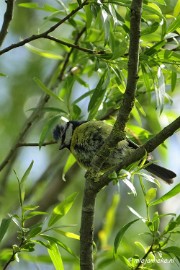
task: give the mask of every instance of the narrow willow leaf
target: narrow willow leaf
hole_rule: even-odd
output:
[[[58,220],[68,213],[68,212],[71,208],[77,196],[77,192],[74,193],[69,196],[63,201],[56,206],[53,210],[53,212],[50,218],[48,225],[49,227],[56,223]]]
[[[165,45],[166,41],[164,40],[159,42],[158,42],[154,45],[145,51],[145,55],[147,55],[151,56],[155,54],[159,51],[160,51],[161,48]]]
[[[27,49],[33,53],[34,53],[42,57],[50,59],[58,60],[62,60],[64,58],[61,55],[52,53],[53,52],[43,50],[35,47],[27,43],[25,46]]]
[[[157,22],[153,23],[152,25],[150,25],[141,31],[141,36],[146,35],[148,35],[156,31],[160,25],[159,26],[159,22]]]
[[[167,30],[167,33],[172,32],[173,32],[178,28],[180,27],[180,15],[179,15],[175,18],[174,19],[170,25],[169,26]]]
[[[133,207],[128,206],[129,210],[136,216],[142,220],[144,223],[145,221],[145,220],[137,211],[132,208]]]
[[[25,172],[21,180],[20,179],[20,183],[21,185],[25,182],[31,171],[34,163],[34,161],[32,161]]]
[[[178,0],[174,9],[174,11],[173,15],[176,17],[179,15],[180,11],[180,0]]]
[[[159,204],[175,196],[180,193],[180,183],[178,184],[172,189],[168,192],[158,199],[154,201],[149,204],[150,206]]]
[[[124,179],[123,181],[129,188],[132,192],[134,196],[137,196],[137,193],[135,188],[131,181],[127,180],[129,179]]]
[[[89,114],[88,118],[89,120],[93,118],[96,114],[103,100],[104,96],[105,93],[110,80],[110,72],[107,70],[106,69],[99,81],[94,91],[89,103],[88,110]]]
[[[174,254],[176,256],[180,257],[180,247],[176,246],[172,246],[162,249],[163,252],[168,253]]]
[[[58,229],[54,229],[56,232],[68,238],[77,239],[75,240],[80,240],[80,236],[71,232],[66,232]]]
[[[136,219],[128,223],[121,228],[117,234],[115,238],[114,245],[114,254],[117,254],[117,251],[121,241],[124,235],[127,230],[131,225],[139,220],[140,219]]]
[[[21,3],[17,5],[21,7],[36,9],[39,8],[39,5],[36,3]]]
[[[53,92],[48,88],[47,88],[43,82],[39,79],[35,77],[34,80],[39,87],[47,94],[52,97],[53,97],[57,100],[61,102],[63,101]]]
[[[48,134],[48,133],[52,131],[52,129],[57,121],[58,120],[60,119],[60,115],[55,115],[57,116],[53,117],[48,121],[47,122],[44,126],[41,133],[39,141],[39,147],[40,149],[45,140]]]
[[[57,244],[51,243],[50,246],[50,248],[48,248],[48,252],[51,259],[56,270],[64,270],[64,268],[61,255],[58,248]]]
[[[175,91],[174,90],[176,86],[177,78],[177,71],[174,69],[172,69],[171,76],[171,91]]]
[[[73,251],[65,244],[56,238],[54,237],[48,236],[50,235],[41,234],[41,238],[42,237],[47,240],[51,243],[55,243],[56,244],[65,250],[70,254],[77,259],[79,259]]]
[[[63,169],[63,173],[62,176],[63,180],[65,180],[65,176],[68,171],[73,165],[76,161],[75,157],[71,154],[70,154]]]
[[[0,227],[0,242],[1,242],[6,233],[11,221],[11,218],[6,218],[2,219]]]
[[[162,113],[164,106],[164,98],[166,93],[165,90],[165,81],[163,73],[160,67],[159,66],[157,74],[158,82],[158,86],[156,87],[155,88],[156,93],[157,105],[159,107],[160,111],[160,113]]]
[[[148,206],[152,200],[156,197],[157,189],[155,188],[150,188],[147,192],[145,196],[145,199]]]

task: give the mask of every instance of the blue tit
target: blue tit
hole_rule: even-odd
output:
[[[107,124],[102,121],[81,121],[83,122],[75,121],[70,121],[62,125],[57,125],[53,131],[54,139],[60,143],[60,150],[64,148],[68,148],[74,156],[79,164],[87,169],[91,167],[91,162],[93,158],[104,143],[106,139],[109,135],[113,127]],[[133,149],[137,149],[139,146],[127,138],[118,143],[115,149],[111,152],[109,156],[102,166],[101,171],[104,172],[116,165],[117,165],[122,161],[124,157],[131,153]],[[175,173],[167,169],[156,164],[149,163],[149,161],[146,161],[146,170],[160,178],[169,184],[173,182],[173,178],[177,176]]]

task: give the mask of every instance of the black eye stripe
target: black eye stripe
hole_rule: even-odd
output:
[[[66,132],[70,124],[70,122],[67,122],[62,134],[62,142],[63,144],[66,138]]]

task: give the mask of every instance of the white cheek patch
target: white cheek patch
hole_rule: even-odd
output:
[[[70,145],[71,139],[72,139],[73,129],[73,125],[71,124],[70,123],[67,127],[65,132],[65,136],[63,144],[66,145]]]

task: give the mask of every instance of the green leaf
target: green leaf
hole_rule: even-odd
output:
[[[156,197],[157,189],[155,188],[150,188],[147,192],[145,196],[145,199],[148,206],[152,200]]]
[[[149,204],[150,206],[159,204],[175,196],[180,193],[180,183],[178,184],[172,189],[168,192],[158,199],[154,201]]]
[[[57,96],[57,95],[44,85],[44,84],[41,80],[36,77],[35,76],[34,80],[39,87],[48,95],[55,98],[57,100],[61,102],[63,101]]]
[[[180,15],[177,16],[179,17],[174,18],[174,19],[170,25],[169,26],[167,30],[167,33],[172,32],[173,32],[178,28],[180,27]]]
[[[11,221],[11,218],[6,218],[2,219],[0,227],[0,242],[1,242],[6,233]]]
[[[64,268],[61,255],[58,248],[57,244],[53,244],[55,243],[51,244],[50,243],[50,248],[48,248],[48,252],[51,259],[56,270],[64,270]]]
[[[127,180],[129,179],[125,179],[122,181],[126,184],[133,194],[135,197],[137,194],[136,189],[135,188],[131,181]]]
[[[150,56],[154,55],[155,54],[159,51],[160,51],[160,50],[166,43],[166,41],[164,40],[159,42],[158,42],[154,45],[148,49],[146,50],[144,54]]]
[[[147,90],[148,91],[150,91],[151,87],[150,78],[148,74],[148,70],[147,72],[145,65],[142,63],[141,62],[141,66],[143,78],[144,83]]]
[[[174,90],[176,86],[177,78],[177,70],[174,68],[172,68],[171,77],[171,91],[175,91]]]
[[[177,17],[179,15],[180,11],[180,0],[178,0],[174,9],[174,14],[173,12],[174,17]]]
[[[27,238],[30,239],[40,234],[42,230],[42,226],[41,225],[37,225],[32,228],[30,228],[30,230],[27,235]]]
[[[27,220],[35,216],[40,215],[47,215],[47,212],[39,211],[33,211],[25,215],[24,220]]]
[[[180,247],[176,246],[172,246],[168,247],[164,249],[162,249],[162,251],[169,254],[170,253],[175,255],[176,256],[180,257]]]
[[[128,206],[129,210],[136,216],[144,222],[145,222],[145,220],[137,211],[132,208],[133,207]]]
[[[69,196],[62,202],[57,205],[53,210],[53,212],[50,218],[48,225],[49,227],[56,223],[58,220],[68,213],[68,212],[71,208],[77,196],[77,192],[74,193]]]
[[[157,77],[158,81],[158,85],[159,86],[155,87],[156,95],[157,103],[157,107],[159,107],[160,111],[160,113],[162,113],[164,106],[164,98],[166,93],[165,90],[165,81],[163,73],[160,67],[158,69]]]
[[[21,3],[17,5],[21,7],[36,9],[39,8],[39,5],[36,3]]]
[[[156,15],[161,18],[165,19],[160,8],[155,4],[153,3],[149,3],[148,5],[144,5],[143,7],[143,11],[145,11],[153,15],[153,16]]]
[[[79,240],[80,240],[80,236],[76,234],[70,232],[66,232],[58,229],[54,229],[56,232],[68,238]]]
[[[140,219],[136,219],[128,223],[121,228],[117,234],[115,238],[114,245],[114,254],[117,254],[117,251],[121,241],[124,235],[127,230],[131,225],[139,220]]]
[[[51,243],[55,243],[56,244],[65,250],[71,255],[77,259],[79,260],[75,253],[66,245],[62,242],[56,238],[49,236],[50,235],[41,234],[41,238],[42,237],[47,240]],[[44,245],[46,244],[44,243],[43,243]]]
[[[34,53],[42,57],[50,59],[58,60],[62,60],[64,58],[61,55],[52,53],[52,52],[40,49],[31,45],[27,43],[25,46],[27,49],[33,53]]]
[[[48,121],[47,122],[44,126],[41,133],[39,141],[39,147],[40,149],[50,131],[52,131],[52,129],[57,121],[58,120],[60,119],[60,115],[57,115],[53,117]]]
[[[154,32],[158,29],[159,25],[159,22],[157,22],[153,23],[152,25],[150,25],[141,31],[141,36],[146,35],[148,35]]]
[[[110,80],[110,72],[107,70],[106,69],[99,81],[90,100],[89,104],[88,109],[89,114],[88,119],[93,119],[97,112],[103,100],[104,96],[105,93]]]
[[[63,169],[62,177],[64,181],[65,180],[65,176],[68,171],[73,165],[76,161],[75,157],[71,154],[70,154]]]
[[[91,95],[92,93],[93,95],[94,90],[91,90],[87,92],[78,98],[72,103],[75,104],[79,102],[85,98]]]
[[[20,182],[21,185],[25,182],[30,173],[34,163],[34,161],[32,161],[27,169],[24,174]]]

